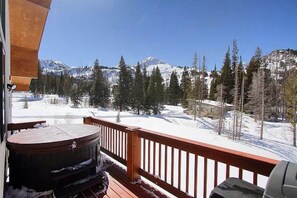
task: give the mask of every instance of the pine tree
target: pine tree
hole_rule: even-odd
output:
[[[201,86],[200,84],[201,88],[200,87],[201,91],[201,100],[203,100],[207,98],[208,98],[208,87],[206,81],[207,72],[206,71],[206,58],[207,57],[203,56],[202,62],[201,79]]]
[[[174,70],[171,74],[169,87],[168,88],[168,101],[170,105],[177,105],[179,103],[180,99],[180,87],[178,81],[177,75],[175,71]]]
[[[157,101],[159,106],[159,110],[164,108],[163,107],[162,105],[164,102],[164,81],[161,74],[159,67],[157,65],[156,70],[156,90],[158,94],[157,95]]]
[[[143,76],[141,70],[140,65],[138,62],[136,69],[135,76],[133,82],[131,96],[131,101],[132,109],[137,112],[138,116],[139,115],[141,110],[144,110],[145,96],[144,87],[144,83]]]
[[[198,66],[198,62],[197,53],[195,52],[193,60],[192,69],[193,67],[191,75],[193,76],[194,82],[192,83],[191,98],[190,100],[193,101],[194,104],[192,108],[194,113],[194,120],[196,120],[197,112],[197,99],[200,99],[201,93],[200,88],[201,88],[200,84],[201,86],[200,78],[197,66]]]
[[[58,89],[58,95],[60,96],[64,96],[65,92],[64,94],[64,74],[65,73],[61,72],[59,77],[58,80],[59,78]]]
[[[148,114],[150,111],[150,109],[152,109],[154,114],[157,114],[158,112],[157,99],[156,82],[156,70],[157,69],[153,68],[150,78],[149,84],[147,92],[147,104]]]
[[[75,83],[74,85],[73,83],[70,93],[70,98],[72,102],[74,107],[78,107],[78,106],[82,100],[82,93],[80,89],[80,86],[79,85]]]
[[[297,70],[296,68],[292,68],[292,69],[288,71],[288,75],[285,81],[285,91],[284,98],[286,106],[287,112],[286,110],[286,115],[288,119],[292,126],[293,138],[293,146],[297,147],[296,146],[296,132],[297,114],[296,116],[297,108]]]
[[[248,95],[249,89],[252,83],[253,77],[254,72],[257,72],[259,69],[261,65],[261,59],[262,53],[260,48],[258,47],[257,46],[255,53],[255,54],[251,59],[249,63],[249,64],[246,69],[246,74],[245,88],[245,99],[244,104],[246,104],[250,101],[250,97],[248,97]]]
[[[181,103],[183,107],[183,108],[187,108],[188,106],[188,99],[190,99],[191,89],[192,85],[191,84],[191,80],[190,75],[188,71],[188,68],[185,66],[182,74],[181,85],[180,84],[181,90],[181,94],[182,98],[181,99]]]
[[[259,69],[258,71],[253,73],[252,84],[250,85],[248,95],[249,99],[249,103],[246,104],[246,110],[249,112],[247,113],[252,113],[254,116],[255,121],[259,120],[260,118],[261,106],[261,73]]]
[[[150,76],[147,75],[146,67],[144,64],[143,69],[143,83],[144,87],[143,87],[144,103],[144,112],[148,114],[150,110],[150,105],[148,99],[148,89],[150,80]]]
[[[72,86],[72,80],[67,71],[66,73],[65,71],[64,76],[64,84],[63,86],[64,94],[67,98],[67,100],[69,96],[70,98],[70,93]]]
[[[232,59],[232,75],[234,80],[233,93],[233,106],[234,110],[233,119],[233,128],[232,139],[235,140],[238,135],[238,130],[237,132],[238,126],[238,98],[239,89],[238,64],[238,52],[237,41],[235,40],[233,40]]]
[[[223,66],[221,72],[221,80],[220,80],[223,85],[224,89],[225,87],[223,98],[223,100],[227,102],[228,103],[232,103],[232,93],[231,91],[233,87],[233,83],[231,66],[230,51],[230,50],[229,47],[226,53]]]
[[[239,59],[238,70],[238,83],[239,81],[238,86],[238,93],[241,93],[242,87],[241,85],[242,83],[243,78],[245,78],[245,74],[246,76],[243,66],[242,58],[240,55]]]
[[[119,64],[120,71],[119,73],[118,88],[118,92],[115,96],[115,105],[118,106],[120,111],[127,110],[129,109],[130,101],[130,94],[131,90],[132,78],[130,71],[127,68],[123,57],[122,55]]]
[[[153,110],[153,114],[158,114],[164,108],[162,104],[163,104],[164,94],[164,88],[163,79],[161,75],[160,71],[158,67],[154,68],[150,77],[150,78],[147,95],[149,108]]]
[[[216,65],[215,64],[214,70],[211,71],[211,76],[209,77],[213,77],[212,78],[210,89],[209,98],[211,100],[216,100],[216,97],[215,96],[217,92],[217,87],[219,83],[219,76],[216,69]]]
[[[108,83],[104,76],[101,68],[99,64],[99,60],[97,58],[94,63],[93,72],[91,78],[92,79],[90,87],[90,105],[97,107],[106,107],[108,103],[109,92]]]
[[[220,109],[218,125],[218,135],[221,135],[223,132],[225,116],[224,115],[224,107],[225,105],[223,97],[225,88],[224,89],[223,84],[220,84],[216,87],[217,91],[215,95],[215,96],[220,103]]]

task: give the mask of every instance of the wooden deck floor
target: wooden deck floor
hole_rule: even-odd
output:
[[[84,191],[80,193],[78,197],[99,198],[137,198],[138,196],[136,195],[120,183],[113,178],[113,177],[109,175],[109,186],[106,194],[99,194],[95,191],[99,190],[95,188],[97,187],[93,187]]]
[[[78,198],[135,198],[139,197],[144,198],[142,197],[149,198],[167,198],[167,196],[162,193],[158,191],[154,188],[140,180],[137,182],[133,183],[129,182],[126,176],[126,171],[117,165],[109,161],[105,163],[109,163],[108,167],[106,171],[108,174],[109,182],[109,186],[106,194],[98,193],[98,189],[99,190],[97,186],[93,186],[93,187],[79,193],[77,197]]]

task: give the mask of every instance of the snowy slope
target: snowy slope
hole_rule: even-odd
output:
[[[70,69],[70,67],[63,63],[59,61],[49,60],[39,60],[39,63],[41,68],[43,72],[43,73],[50,72],[58,73],[66,71]]]

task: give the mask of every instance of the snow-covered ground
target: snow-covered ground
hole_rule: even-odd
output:
[[[194,121],[192,116],[184,114],[181,106],[166,106],[160,115],[155,116],[141,115],[137,115],[127,112],[121,112],[120,117],[121,123],[134,126],[138,126],[146,129],[190,139],[250,153],[276,159],[285,159],[293,162],[297,162],[297,148],[291,146],[292,142],[291,124],[287,123],[282,123],[264,122],[264,136],[263,140],[259,140],[260,124],[253,121],[255,120],[247,115],[243,115],[243,125],[242,129],[243,135],[240,140],[233,141],[228,137],[227,130],[232,128],[233,112],[228,112],[226,117],[225,126],[225,133],[221,136],[217,135],[216,128],[218,120],[213,120],[209,118],[201,118]],[[46,120],[49,125],[68,123],[66,124],[83,123],[83,116],[91,116],[95,115],[96,117],[115,122],[118,112],[113,110],[105,109],[101,110],[93,108],[73,108],[69,105],[63,104],[60,100],[60,104],[51,104],[52,99],[56,96],[48,96],[43,99],[36,100],[32,100],[31,95],[27,93],[13,93],[13,109],[12,107],[13,122],[19,122],[39,120]],[[28,109],[23,108],[24,104],[23,99],[25,94],[28,98]]]

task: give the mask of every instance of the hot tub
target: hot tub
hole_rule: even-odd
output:
[[[26,187],[41,191],[52,189],[54,185],[51,175],[52,171],[75,165],[91,159],[93,162],[97,162],[100,147],[99,144],[99,132],[100,128],[92,125],[76,124],[72,124],[70,125],[56,125],[43,128],[33,129],[23,131],[9,137],[7,141],[7,147],[9,150],[9,172],[10,184],[16,187],[26,186]]]

